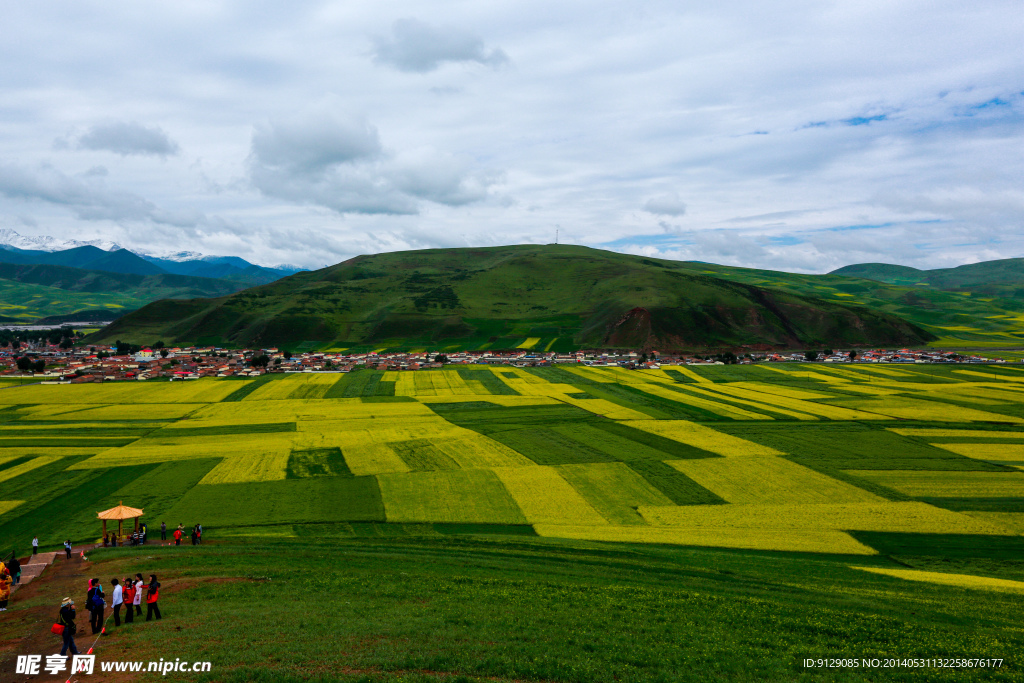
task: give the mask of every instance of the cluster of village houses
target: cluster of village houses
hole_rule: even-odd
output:
[[[43,382],[78,383],[110,380],[193,379],[204,377],[257,376],[270,372],[346,372],[362,367],[384,370],[415,370],[451,364],[509,365],[522,367],[567,364],[637,368],[676,365],[771,362],[808,362],[808,353],[751,352],[736,357],[731,354],[714,357],[684,354],[663,354],[658,352],[580,351],[573,353],[544,353],[527,350],[446,352],[441,359],[438,352],[370,352],[364,353],[322,352],[290,353],[276,348],[256,349],[228,349],[212,347],[179,347],[156,350],[146,348],[132,355],[116,355],[116,349],[105,346],[63,349],[55,345],[42,345],[18,349],[0,348],[0,376],[32,376]],[[950,351],[901,349],[858,351],[852,363],[988,363],[1005,361]],[[42,372],[23,372],[16,369],[16,359],[27,353],[47,364]],[[849,351],[817,355],[817,362],[850,363]]]

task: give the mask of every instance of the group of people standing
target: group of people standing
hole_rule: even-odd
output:
[[[125,577],[122,581],[115,577],[110,582],[112,587],[110,601],[115,626],[121,626],[121,609],[125,608],[124,624],[133,623],[136,617],[142,617],[141,605],[144,599],[147,606],[146,621],[162,618],[158,604],[160,584],[155,574],[150,575],[148,585],[140,572],[133,577]],[[90,615],[90,626],[92,634],[97,634],[103,631],[107,606],[106,594],[98,578],[90,579],[85,603]],[[76,618],[77,614],[74,601],[69,597],[63,600],[57,620],[56,625],[62,627],[63,646],[60,654],[65,656],[70,649],[71,654],[79,654],[73,638],[77,630]]]
[[[197,524],[192,528],[191,535],[191,539],[192,545],[197,545],[202,543],[202,524]],[[177,528],[173,533],[173,538],[176,545],[181,545],[182,540],[185,536],[184,526],[180,523]],[[161,522],[161,539],[166,541],[166,524]]]

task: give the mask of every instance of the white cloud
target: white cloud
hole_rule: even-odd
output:
[[[147,127],[135,122],[114,121],[95,125],[73,139],[71,143],[59,137],[55,144],[59,147],[70,146],[82,150],[100,150],[113,152],[122,156],[133,155],[147,155],[164,157],[179,154],[180,148],[160,127]]]
[[[378,249],[551,241],[557,224],[563,241],[740,265],[825,271],[862,258],[930,267],[993,257],[1024,256],[1024,212],[1019,179],[1024,176],[1024,60],[1019,49],[1024,17],[1014,0],[992,0],[970,7],[952,1],[842,4],[741,0],[728,6],[651,0],[635,5],[607,2],[472,4],[438,0],[424,16],[422,3],[316,2],[293,7],[257,0],[245,5],[216,0],[128,12],[90,2],[84,15],[50,3],[13,3],[5,17],[23,39],[5,44],[0,95],[0,221],[61,237],[108,239],[145,250],[155,240],[206,253],[235,253],[259,262],[315,265]]]
[[[669,193],[656,196],[647,200],[644,205],[644,210],[652,214],[665,216],[678,217],[684,215],[687,207],[678,194],[674,193]]]
[[[394,67],[402,71],[424,73],[436,70],[445,62],[473,62],[493,67],[501,66],[508,62],[508,56],[499,48],[486,48],[482,39],[470,33],[448,26],[434,26],[412,18],[396,20],[392,25],[391,36],[374,38],[374,58],[379,63]]]

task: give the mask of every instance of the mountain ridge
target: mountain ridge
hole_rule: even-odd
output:
[[[422,250],[359,256],[320,270],[300,273],[226,297],[202,300],[156,302],[120,319],[91,338],[95,343],[117,339],[148,342],[150,337],[183,343],[254,346],[338,346],[408,345],[500,347],[545,340],[549,350],[608,347],[684,349],[757,347],[776,348],[826,344],[844,346],[923,344],[934,335],[891,314],[711,276],[698,270],[702,265],[647,258],[571,245],[516,245],[505,247]]]

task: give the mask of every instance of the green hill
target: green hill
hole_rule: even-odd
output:
[[[85,309],[132,310],[158,299],[222,296],[242,289],[245,285],[241,283],[197,277],[174,275],[164,273],[151,275],[92,270],[57,265],[0,263],[0,313],[24,322],[30,322],[42,317],[63,316]]]
[[[704,272],[705,266],[653,259],[569,245],[522,245],[490,248],[425,250],[361,256],[318,271],[300,273],[276,282],[220,298],[156,302],[118,320],[89,339],[99,343],[120,339],[146,343],[158,338],[178,343],[335,348],[399,347],[466,348],[531,348],[551,350],[602,347],[677,349],[799,347],[811,345],[856,346],[922,344],[933,338],[929,333],[890,314],[812,296],[740,282]]]

